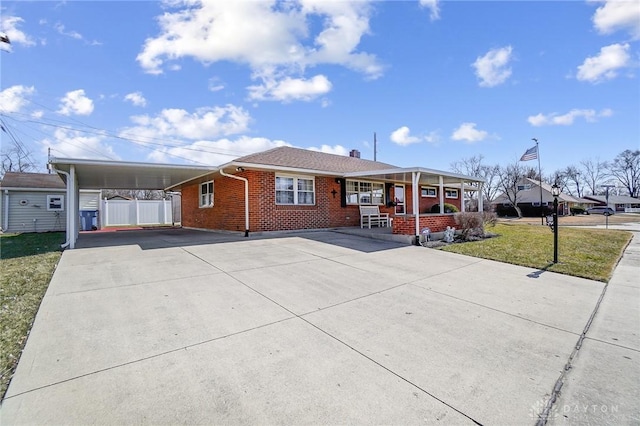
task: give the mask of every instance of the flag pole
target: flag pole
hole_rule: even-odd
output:
[[[536,144],[536,150],[538,162],[539,170],[539,179],[540,197],[541,219],[541,224],[544,225],[544,211],[542,202],[543,198],[542,185],[542,178],[540,162],[540,157],[539,146],[537,138],[532,138],[533,142],[534,140]]]

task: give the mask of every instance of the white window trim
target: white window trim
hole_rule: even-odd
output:
[[[276,205],[291,206],[295,205],[304,206],[312,206],[316,205],[315,177],[313,176],[298,175],[276,174],[274,182],[274,194],[276,202],[275,201]],[[277,178],[286,178],[293,179],[293,187],[294,203],[282,203],[277,201],[277,196],[275,196],[278,190],[276,184]],[[299,203],[298,179],[307,180],[311,180],[312,182],[313,203]]]
[[[436,198],[437,196],[437,189],[436,187],[428,186],[421,186],[421,197],[424,198]],[[433,190],[433,195],[428,195],[430,194],[425,195],[423,194],[422,190]]]
[[[47,195],[47,211],[64,211],[64,195]],[[59,203],[60,207],[51,207],[52,201],[52,199],[60,199]]]
[[[450,199],[458,199],[459,197],[459,193],[458,189],[447,188],[446,190],[445,188],[445,198]],[[450,196],[449,194],[453,192],[455,192],[455,196]]]
[[[380,203],[361,204],[364,205],[375,205],[384,206],[386,202],[385,200],[386,196],[385,191],[385,186],[384,182],[377,181],[357,180],[349,179],[345,182],[353,182],[357,183],[358,192],[357,190],[358,198],[357,196],[358,201],[357,203],[349,202],[348,195],[346,200],[348,205],[360,205],[361,193],[359,190],[361,182],[369,183],[373,184],[382,185],[382,199]],[[373,188],[372,186],[371,197],[373,201]],[[350,192],[347,188],[346,192],[349,194]]]
[[[215,187],[214,182],[215,181],[211,180],[209,181],[200,183],[198,188],[199,198],[198,196],[199,204],[199,208],[208,208],[213,207],[214,203],[214,197]],[[202,189],[204,185],[208,185],[209,184],[213,185],[212,186],[212,190],[210,194],[210,202],[206,204],[202,203],[204,193],[203,193]],[[208,192],[205,194],[209,194]]]

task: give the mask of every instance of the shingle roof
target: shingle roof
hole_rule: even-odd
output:
[[[248,155],[234,160],[233,163],[242,163],[257,164],[271,166],[275,168],[282,167],[303,169],[341,174],[352,172],[393,169],[398,167],[389,164],[352,157],[325,153],[303,149],[284,146],[261,152]]]
[[[6,188],[32,188],[55,189],[65,189],[66,186],[58,174],[24,173],[26,172],[6,172],[0,184],[1,187]]]

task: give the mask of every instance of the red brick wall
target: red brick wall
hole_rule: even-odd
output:
[[[334,177],[315,177],[315,189],[316,203],[312,206],[275,205],[275,172],[245,171],[235,175],[249,179],[249,228],[250,232],[304,229],[312,229],[354,226],[359,226],[359,206],[351,205],[341,208],[340,185]],[[214,180],[214,206],[210,208],[199,208],[199,183],[184,187],[182,191],[182,224],[187,227],[241,231],[245,231],[244,182],[234,179],[220,176]],[[448,226],[455,226],[453,215],[429,215],[420,217],[420,228],[429,227],[432,232],[441,232]],[[393,222],[393,233],[411,235],[415,233],[414,217],[396,216]],[[405,185],[406,211],[408,215],[412,214],[412,189],[410,185]],[[439,202],[439,198],[420,198],[420,212]],[[387,212],[393,217],[395,213],[395,207],[380,206],[381,212]],[[446,199],[446,202],[460,207],[460,200]]]
[[[333,177],[315,177],[315,190],[316,202],[314,206],[288,205],[275,205],[275,172],[245,171],[235,175],[249,179],[249,196],[250,224],[249,228],[250,232],[284,230],[330,228],[334,227],[359,226],[359,206],[352,205],[341,207],[340,183]],[[199,183],[182,188],[182,225],[188,227],[240,231],[244,231],[244,182],[226,177],[217,177],[214,182],[214,206],[210,208],[198,208]],[[393,214],[394,208],[381,207],[381,211]]]
[[[425,215],[419,216],[419,228],[420,230],[426,227],[430,228],[432,233],[446,231],[447,226],[454,227],[456,226],[454,214],[439,215],[433,214],[435,215]],[[393,225],[392,234],[415,235],[415,216],[396,216],[393,221]]]

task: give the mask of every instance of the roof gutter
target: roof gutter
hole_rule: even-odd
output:
[[[218,170],[222,176],[228,177],[233,179],[240,180],[244,182],[245,208],[245,237],[249,237],[249,200],[248,183],[248,179],[242,177],[229,174],[225,173],[222,168]]]

